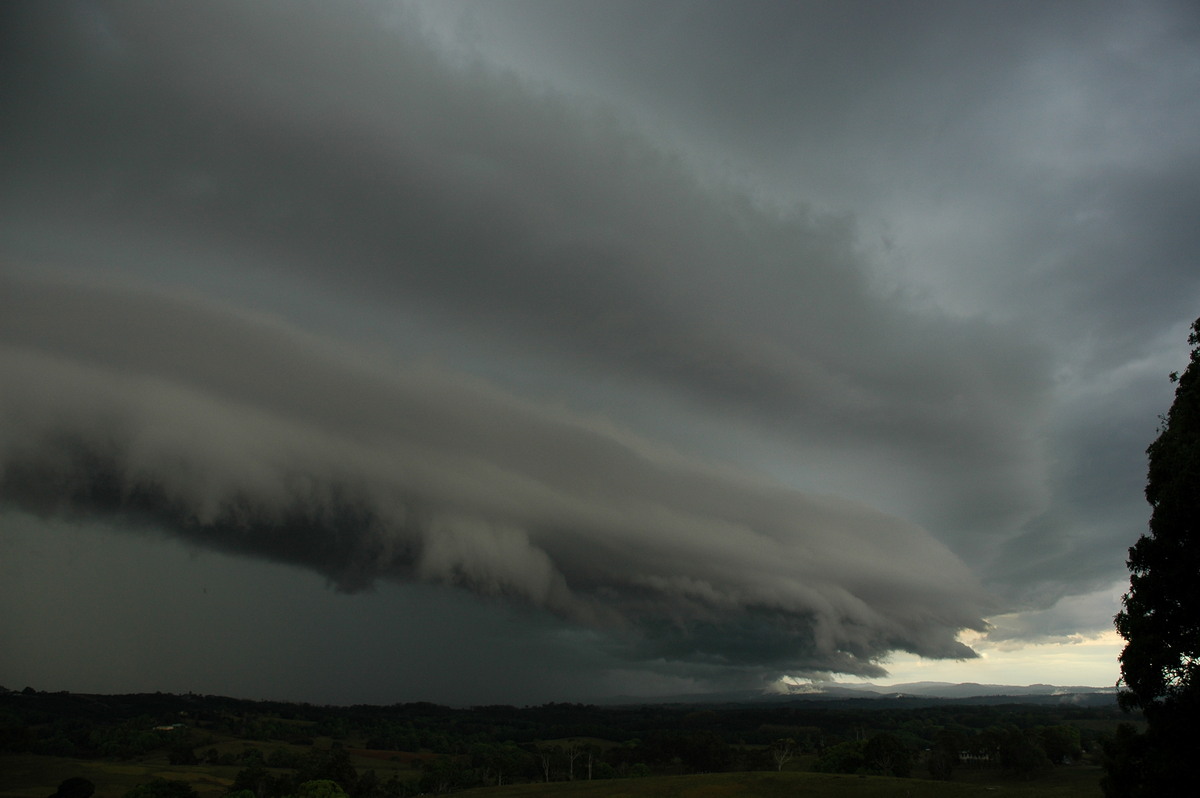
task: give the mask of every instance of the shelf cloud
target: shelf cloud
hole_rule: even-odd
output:
[[[202,302],[117,288],[7,280],[3,361],[13,387],[5,396],[0,497],[25,511],[50,515],[102,515],[163,528],[198,545],[315,568],[341,590],[356,591],[379,579],[432,581],[531,604],[578,623],[634,637],[636,644],[684,660],[877,675],[879,657],[897,647],[931,657],[972,656],[953,636],[961,628],[981,628],[985,595],[966,567],[926,531],[855,502],[799,493],[745,474],[696,461],[593,417],[532,404],[481,382],[429,368],[398,368],[346,353],[277,321],[242,315]]]
[[[1055,4],[1023,6],[1003,14],[959,4],[604,2],[162,3],[74,1],[5,5],[0,137],[0,514],[27,612],[0,624],[4,636],[83,616],[40,600],[64,559],[38,547],[69,528],[110,532],[114,552],[143,545],[147,564],[169,556],[123,531],[148,530],[194,550],[261,566],[260,578],[283,585],[280,564],[319,574],[334,588],[313,618],[332,622],[342,597],[380,618],[435,589],[481,603],[443,602],[434,627],[482,629],[501,607],[546,667],[525,677],[515,642],[495,695],[534,695],[548,672],[584,671],[613,694],[640,683],[699,690],[821,672],[882,676],[890,652],[970,659],[958,633],[987,630],[1010,646],[1107,629],[1127,547],[1144,525],[1143,460],[1200,297],[1194,213],[1200,193],[1195,9],[1165,1],[1068,13]],[[448,653],[411,660],[414,684],[447,669]],[[31,641],[28,656],[9,653],[11,673],[57,658]]]

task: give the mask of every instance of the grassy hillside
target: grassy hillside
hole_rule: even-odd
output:
[[[88,779],[96,786],[95,798],[121,798],[129,789],[157,778],[163,778],[188,782],[202,798],[219,798],[227,792],[243,765],[222,766],[203,764],[190,766],[169,764],[164,756],[145,757],[127,761],[91,760],[28,754],[0,754],[0,798],[48,798],[65,779],[78,776]],[[379,756],[380,752],[360,751],[351,759],[360,772],[372,768],[382,780],[395,774],[404,780],[421,776],[417,764]],[[270,773],[279,774],[290,772],[285,769],[267,768]]]

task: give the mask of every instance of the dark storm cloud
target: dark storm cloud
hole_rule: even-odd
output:
[[[951,509],[959,484],[941,479],[915,489],[937,494],[941,508],[913,508],[999,589],[1046,594],[1094,588],[1097,579],[1120,578],[1130,531],[1145,527],[1145,508],[1140,499],[1145,444],[1154,436],[1153,419],[1171,400],[1164,376],[1186,357],[1180,346],[1200,304],[1199,240],[1193,220],[1200,166],[1197,142],[1200,15],[1190,3],[891,3],[658,3],[646,10],[633,3],[559,4],[537,0],[510,3],[506,8],[452,2],[422,7],[447,42],[577,92],[602,97],[630,110],[661,138],[686,143],[700,167],[733,177],[777,201],[805,198],[819,207],[854,210],[861,244],[872,250],[875,279],[899,286],[897,300],[944,308],[959,317],[992,319],[1003,336],[1018,328],[1047,358],[1038,371],[1019,358],[1009,361],[1050,395],[1043,415],[1018,413],[1016,423],[1043,446],[1044,459],[1028,458],[1024,472],[1045,491],[1008,492],[1009,513],[973,496]],[[983,528],[987,538],[962,537],[964,530]]]
[[[687,460],[595,419],[528,405],[483,384],[428,369],[387,368],[318,342],[279,323],[253,319],[201,303],[110,288],[10,279],[4,283],[3,366],[13,385],[4,397],[0,489],[4,501],[33,512],[99,514],[159,525],[202,545],[305,565],[352,591],[381,578],[426,580],[530,603],[575,621],[644,639],[636,645],[667,659],[772,668],[878,673],[873,660],[894,647],[936,657],[971,655],[952,638],[960,627],[980,627],[985,598],[964,566],[926,532],[842,499],[810,497]]]
[[[1195,225],[1188,223],[1200,174],[1200,155],[1191,132],[1200,119],[1195,83],[1200,16],[1194,4],[1179,2],[974,4],[954,2],[891,3],[847,2],[656,3],[650,10],[622,2],[565,4],[528,0],[495,6],[451,1],[423,7],[449,42],[576,90],[593,92],[650,119],[662,133],[730,166],[753,187],[876,219],[894,250],[883,260],[910,279],[928,275],[935,298],[967,314],[1012,319],[1054,336],[1113,336],[1124,347],[1194,314],[1197,275],[1187,265],[1197,249]]]
[[[982,545],[976,538],[1026,518],[1038,499],[1042,456],[1022,432],[1025,422],[1043,412],[1045,358],[1014,330],[935,315],[919,317],[873,287],[849,221],[810,214],[802,206],[783,212],[758,206],[735,191],[705,185],[671,155],[623,129],[609,116],[529,89],[513,76],[449,65],[411,32],[405,16],[388,28],[368,9],[328,11],[319,6],[202,6],[179,9],[124,4],[102,10],[103,26],[75,21],[77,41],[42,42],[18,107],[11,169],[21,190],[9,192],[10,237],[56,216],[71,222],[76,237],[98,228],[147,232],[181,246],[206,248],[214,261],[232,252],[278,265],[350,300],[368,298],[419,312],[505,356],[561,363],[624,385],[659,386],[680,406],[830,450],[855,450],[906,464],[915,493],[936,482],[958,497],[925,516],[960,531],[963,552]],[[91,54],[87,75],[65,70],[66,52]]]
[[[615,639],[642,665],[669,658],[663,679],[755,667],[863,671],[889,647],[957,657],[953,634],[988,612],[1043,609],[1121,577],[1124,546],[1143,525],[1142,458],[1200,294],[1194,207],[1200,177],[1197,15],[1186,5],[775,3],[140,3],[64,2],[5,6],[0,134],[0,253],[6,261],[4,358],[20,389],[3,397],[6,495],[31,511],[137,516],[207,545],[314,568],[348,591],[381,579],[443,582],[545,608]],[[1061,628],[1052,613],[1015,629]]]

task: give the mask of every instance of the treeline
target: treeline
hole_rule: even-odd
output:
[[[1070,724],[1044,725],[1022,728],[1009,724],[992,726],[981,730],[946,728],[938,731],[926,747],[918,748],[901,736],[887,731],[875,733],[867,739],[841,742],[822,751],[814,766],[816,771],[834,773],[863,773],[903,777],[917,775],[937,779],[949,779],[959,767],[994,768],[1016,777],[1030,778],[1055,766],[1070,764],[1078,760],[1084,753],[1083,736],[1079,727]],[[919,763],[926,772],[913,774]],[[1088,734],[1102,741],[1104,736]]]
[[[0,693],[0,750],[92,758],[131,758],[162,750],[172,763],[239,767],[233,792],[248,791],[255,798],[282,798],[332,784],[351,798],[395,798],[419,792],[442,793],[477,786],[520,782],[613,778],[742,770],[771,770],[803,766],[825,771],[948,778],[960,767],[987,767],[1024,777],[1076,759],[1085,751],[1098,749],[1103,734],[1127,718],[1114,706],[994,704],[919,699],[884,702],[868,699],[825,701],[794,700],[748,705],[647,705],[612,707],[553,703],[535,707],[487,706],[457,709],[426,703],[341,707],[250,701],[211,696],[165,694],[96,696],[27,691]],[[421,775],[405,781],[352,767],[347,749],[403,752],[419,763]],[[215,743],[233,738],[248,743],[237,753]],[[334,740],[333,748],[312,745],[320,737]]]

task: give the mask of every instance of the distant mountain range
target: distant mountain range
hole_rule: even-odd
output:
[[[1038,684],[1021,686],[971,683],[920,682],[883,686],[866,683],[847,683],[827,681],[777,686],[765,691],[750,691],[646,697],[623,696],[592,702],[600,704],[748,704],[811,701],[835,702],[840,701],[864,702],[875,701],[908,704],[948,701],[983,704],[1026,703],[1042,704],[1067,703],[1097,706],[1115,702],[1115,687],[1065,686]]]
[[[1063,686],[1036,684],[1023,686],[969,683],[957,683],[924,681],[886,686],[863,683],[822,682],[799,684],[771,691],[777,696],[790,696],[887,697],[913,696],[947,698],[964,698],[998,696],[1060,696],[1086,694],[1115,695],[1115,687]]]

